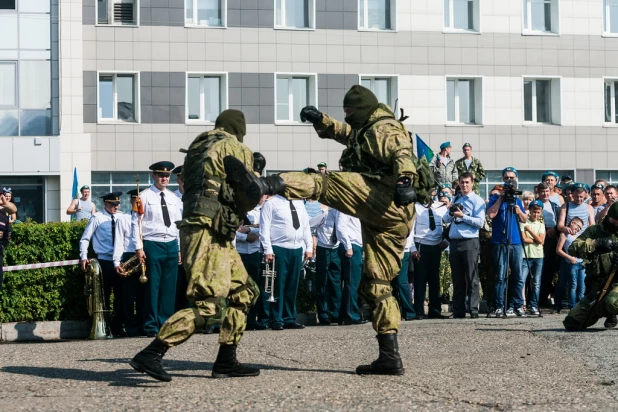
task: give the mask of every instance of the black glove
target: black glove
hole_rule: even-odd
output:
[[[415,202],[417,197],[416,193],[412,185],[412,181],[409,177],[403,176],[397,180],[396,190],[394,197],[394,202],[397,207],[406,206],[410,204]]]
[[[597,249],[601,249],[607,251],[612,251],[617,249],[618,247],[618,243],[614,237],[610,236],[608,237],[600,238],[596,240]]]
[[[308,121],[314,124],[321,122],[323,118],[323,114],[316,107],[312,106],[306,106],[301,110],[300,114],[300,118],[302,122]]]

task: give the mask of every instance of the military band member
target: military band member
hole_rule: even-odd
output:
[[[178,265],[182,262],[179,247],[179,239],[178,230],[175,222],[182,219],[181,211],[182,205],[180,200],[174,193],[167,189],[174,164],[167,161],[161,161],[150,166],[154,183],[139,194],[144,207],[144,214],[142,218],[142,240],[139,235],[138,222],[139,217],[133,213],[133,234],[137,257],[145,260],[149,280],[145,286],[144,311],[142,327],[146,336],[154,336],[158,333],[160,328],[174,312]]]
[[[308,217],[302,200],[289,200],[277,194],[266,201],[262,207],[260,221],[260,240],[264,248],[265,260],[268,264],[274,261],[277,274],[275,281],[274,293],[276,302],[271,304],[270,323],[272,330],[295,329],[301,329],[305,327],[296,322],[297,313],[296,308],[296,300],[303,262],[303,250],[305,259],[311,258],[313,245]]]
[[[92,215],[85,229],[80,241],[80,265],[83,271],[87,271],[88,259],[88,248],[91,240],[102,272],[105,309],[110,310],[110,298],[113,291],[116,300],[120,301],[122,296],[120,277],[116,269],[120,265],[122,253],[125,247],[126,229],[122,231],[121,226],[128,227],[128,216],[119,211],[121,192],[113,192],[102,196],[104,204],[103,210]],[[121,305],[115,305],[111,325],[112,334],[116,336],[127,336],[126,325],[131,325],[133,315],[125,313]]]
[[[412,230],[407,239],[403,257],[401,270],[396,278],[391,281],[391,284],[393,288],[393,294],[399,303],[402,319],[407,321],[417,319],[423,319],[422,312],[420,312],[422,316],[417,316],[414,305],[413,305],[411,292],[409,286],[409,266],[413,264],[410,253],[411,247],[414,243],[414,238]]]
[[[190,307],[187,297],[187,291],[188,283],[187,276],[181,261],[179,261],[177,279],[176,287],[175,312],[176,312],[182,309]],[[176,180],[179,188],[173,193],[182,201],[184,190],[183,174],[182,171],[183,167],[182,165],[172,169],[172,174],[176,174]],[[182,216],[183,206],[181,202],[181,208],[180,212]]]
[[[262,267],[261,263],[262,259],[261,246],[259,238],[259,226],[261,208],[267,196],[264,196],[255,208],[248,212],[243,224],[236,232],[236,249],[239,253],[244,266],[248,273],[260,289],[260,297],[256,303],[251,309],[247,317],[247,323],[246,330],[263,330],[270,326],[270,307],[271,303],[267,301],[270,296],[264,292],[265,279],[262,275]]]
[[[316,255],[316,275],[315,284],[318,321],[320,325],[329,325],[333,322],[339,322],[339,315],[342,297],[341,284],[341,263],[338,250],[339,242],[336,232],[336,222],[338,213],[335,209],[329,208],[325,208],[312,218],[309,223],[311,229],[316,231],[317,240]]]
[[[343,286],[339,319],[340,325],[344,325],[363,324],[368,322],[361,316],[358,303],[358,290],[361,279],[363,266],[363,245],[362,238],[361,223],[358,218],[338,212],[337,216],[336,225],[337,238],[339,239],[339,254],[341,262],[341,266]]]

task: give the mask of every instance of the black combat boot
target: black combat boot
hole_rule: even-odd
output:
[[[244,188],[247,195],[253,199],[258,200],[264,195],[282,194],[285,188],[285,184],[281,177],[276,175],[265,177],[257,177],[252,171],[248,170],[244,164],[237,158],[227,155],[224,159],[224,166],[227,177],[227,182],[240,184]]]
[[[618,324],[618,319],[616,315],[612,315],[607,317],[604,323],[604,327],[608,329],[612,329],[616,327]]]
[[[163,341],[156,338],[144,349],[140,352],[130,361],[130,365],[139,372],[143,372],[158,380],[168,382],[172,380],[172,378],[163,368],[161,364],[162,358],[169,348]]]
[[[212,373],[213,378],[244,377],[257,376],[261,373],[259,369],[245,366],[238,362],[236,355],[236,351],[237,345],[220,345],[220,346],[217,358],[213,366]]]
[[[356,373],[362,375],[367,374],[390,375],[403,375],[405,371],[403,367],[401,359],[398,350],[397,334],[379,334],[377,337],[379,345],[379,357],[369,365],[361,365],[356,369]]]

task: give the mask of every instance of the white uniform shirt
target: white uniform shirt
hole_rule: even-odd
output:
[[[325,248],[332,249],[339,247],[339,239],[334,244],[332,241],[333,232],[336,228],[336,220],[339,213],[337,210],[330,208],[326,210],[322,209],[314,217],[310,219],[309,224],[312,230],[316,230],[317,241],[318,246]]]
[[[247,235],[251,234],[259,236],[259,228],[251,227],[249,233],[245,234],[238,231],[236,233],[236,244],[235,246],[238,252],[242,254],[251,254],[260,251],[260,243],[259,239],[252,242],[247,242]],[[253,224],[259,223],[260,219],[260,213],[261,207],[258,205],[252,210],[247,213],[247,217],[249,221]]]
[[[443,239],[443,218],[448,212],[447,207],[441,202],[435,202],[431,205],[431,209],[434,216],[434,220],[436,227],[433,231],[430,228],[430,222],[429,209],[425,206],[419,203],[415,204],[416,215],[412,230],[414,237],[414,242],[432,246],[439,245]],[[415,243],[412,244],[410,251],[417,251]]]
[[[177,228],[175,222],[182,220],[182,203],[178,197],[172,192],[166,189],[164,192],[165,199],[171,223],[170,227],[165,227],[163,216],[161,202],[160,190],[153,185],[140,193],[140,197],[143,203],[145,212],[142,218],[142,232],[143,240],[162,242],[179,241],[179,233]],[[139,237],[138,221],[139,215],[135,212],[132,219],[133,229],[133,238],[136,249],[143,249],[142,241]]]
[[[404,253],[412,252],[416,251],[414,243],[414,233],[412,230],[406,241],[406,244],[404,249]]]
[[[337,234],[337,238],[347,251],[351,249],[353,244],[362,247],[363,243],[362,240],[361,223],[359,219],[340,212],[338,212],[336,228]]]
[[[295,249],[303,247],[306,250],[312,251],[313,246],[313,242],[310,230],[309,219],[303,201],[299,200],[292,201],[297,213],[300,225],[298,229],[293,229],[292,215],[290,205],[290,201],[281,196],[276,195],[265,202],[261,209],[260,222],[260,240],[264,249],[264,254],[273,254],[272,246],[276,246],[288,249]]]
[[[178,198],[182,200],[182,195],[179,189],[177,189],[174,193]]]
[[[93,247],[98,259],[113,261],[115,266],[120,265],[120,259],[125,248],[131,241],[131,233],[130,216],[121,212],[117,212],[114,216],[115,220],[115,245],[112,245],[112,226],[111,215],[107,211],[103,209],[92,216],[88,223],[80,241],[80,259],[85,261],[88,257],[88,247],[91,239],[93,243]]]

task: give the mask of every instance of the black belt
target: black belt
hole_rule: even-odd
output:
[[[456,239],[451,239],[451,242],[465,242],[473,240],[478,240],[478,238],[454,238]]]

